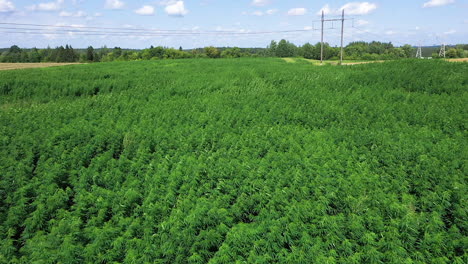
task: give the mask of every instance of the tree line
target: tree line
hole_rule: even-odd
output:
[[[252,57],[300,57],[318,60],[321,55],[321,44],[317,43],[314,45],[309,43],[299,46],[283,39],[278,42],[273,40],[266,48],[226,48],[208,47],[188,50],[169,48],[160,46],[156,47],[152,46],[146,49],[140,50],[123,49],[119,47],[110,48],[104,47],[97,49],[91,46],[86,49],[75,49],[70,45],[60,46],[55,48],[37,49],[39,48],[22,49],[15,44],[8,49],[0,50],[0,62],[28,62],[32,63],[45,62],[99,62],[167,59],[208,58],[229,58]],[[370,42],[359,41],[349,43],[344,49],[344,57],[349,60],[383,60],[415,57],[416,49],[410,45],[397,47],[390,43],[374,41]],[[468,44],[447,47],[446,57],[451,58],[461,58],[468,57]],[[340,47],[333,47],[325,42],[324,47],[324,60],[338,60],[340,55]],[[426,47],[423,52],[427,56],[438,58],[437,47]]]

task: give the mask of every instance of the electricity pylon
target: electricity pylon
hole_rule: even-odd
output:
[[[422,58],[422,48],[420,44],[418,47],[418,49],[416,54],[416,58]]]
[[[439,57],[447,58],[446,57],[446,46],[444,42],[441,46],[440,52],[439,53]]]

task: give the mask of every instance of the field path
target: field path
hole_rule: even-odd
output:
[[[61,66],[72,65],[81,64],[79,63],[0,63],[0,71],[3,70],[12,70],[19,69],[38,68],[52,67]]]
[[[454,59],[447,59],[447,61],[454,62],[468,62],[468,58],[458,58]]]
[[[381,63],[385,62],[382,60],[376,60],[378,61],[364,61],[348,62],[344,62],[343,65],[357,65],[362,64],[377,63]],[[306,61],[311,63],[315,65],[320,65],[320,60],[317,60],[300,58],[300,60]],[[339,61],[334,61],[326,60],[325,59],[324,64],[329,65],[339,65]],[[282,58],[287,62],[292,62],[289,60],[294,60],[290,58]]]
[[[360,62],[344,63],[342,64],[345,65],[355,65],[364,64],[377,63],[381,63],[386,62],[382,60],[378,60],[376,61],[372,61]]]
[[[296,62],[295,58],[282,58],[285,62],[290,63],[296,63]]]

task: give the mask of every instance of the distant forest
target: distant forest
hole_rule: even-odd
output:
[[[278,42],[273,41],[265,48],[240,48],[236,47],[230,48],[208,47],[196,49],[185,50],[181,47],[177,49],[158,46],[141,50],[123,49],[119,47],[110,48],[104,47],[96,49],[90,45],[87,49],[75,49],[70,45],[53,48],[39,49],[35,48],[29,49],[23,49],[15,45],[6,49],[0,49],[0,62],[28,62],[32,63],[45,62],[99,62],[166,59],[201,58],[228,58],[251,57],[301,57],[309,59],[320,59],[320,42],[314,45],[307,43],[302,46],[298,46],[284,39]],[[391,43],[372,41],[374,42],[351,42],[344,48],[345,60],[386,60],[415,57],[416,48],[410,45],[396,47]],[[468,44],[461,44],[452,46],[447,46],[446,57],[451,58],[463,58],[468,57]],[[326,43],[324,47],[324,56],[326,60],[338,60],[340,52],[340,47],[333,47]],[[423,57],[439,58],[439,47],[422,47]]]

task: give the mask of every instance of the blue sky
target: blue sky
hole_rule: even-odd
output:
[[[468,0],[371,0],[367,1],[315,0],[188,0],[184,1],[174,0],[47,0],[0,0],[0,23],[11,23],[54,25],[59,27],[21,26],[0,24],[0,47],[8,47],[14,44],[24,47],[43,47],[70,44],[75,47],[79,48],[91,45],[98,47],[105,45],[109,47],[119,46],[125,48],[145,48],[151,45],[190,48],[208,46],[264,47],[273,39],[277,40],[285,38],[299,45],[309,42],[314,43],[320,41],[319,22],[312,22],[320,19],[320,10],[325,10],[327,18],[335,18],[343,8],[351,20],[345,22],[345,42],[361,40],[371,40],[390,41],[397,45],[410,44],[421,45],[468,43]],[[153,30],[150,36],[133,33],[118,36],[107,34],[114,30],[92,29],[99,32],[94,35],[82,35],[66,30],[90,30],[82,27],[95,27],[122,28],[126,33],[129,28],[141,28],[155,30],[183,30],[197,34],[186,34],[157,36]],[[326,23],[325,40],[333,45],[339,45],[339,23]],[[287,33],[276,31],[301,30],[305,32]],[[217,31],[227,31],[236,33],[218,34]],[[264,31],[273,32],[268,34],[255,34]],[[67,25],[74,28],[60,28]],[[23,33],[5,33],[14,31]]]

